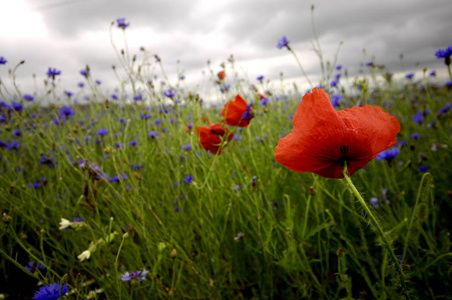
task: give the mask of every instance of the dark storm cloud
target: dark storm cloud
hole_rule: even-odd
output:
[[[287,77],[297,77],[301,75],[296,63],[286,49],[276,49],[276,43],[281,36],[286,35],[309,74],[315,76],[320,74],[319,61],[312,48],[313,33],[311,21],[311,4],[315,2],[314,16],[316,32],[326,60],[333,61],[339,42],[344,41],[338,56],[338,62],[346,67],[352,76],[357,75],[361,64],[371,60],[387,66],[389,72],[402,72],[419,71],[424,67],[444,69],[443,61],[435,59],[434,51],[452,44],[450,13],[452,9],[452,0],[426,1],[419,0],[379,1],[361,1],[355,0],[317,1],[293,0],[277,1],[253,0],[209,1],[205,0],[189,1],[163,0],[144,1],[134,0],[125,1],[99,0],[36,0],[27,2],[32,9],[40,13],[47,30],[47,37],[39,39],[3,41],[0,55],[5,57],[13,64],[23,59],[28,62],[18,70],[18,80],[31,77],[32,72],[44,77],[49,66],[63,70],[64,82],[75,88],[76,83],[84,79],[77,73],[89,63],[94,75],[105,82],[114,79],[110,66],[119,64],[108,38],[110,23],[123,16],[131,25],[126,29],[131,53],[141,54],[138,47],[143,46],[152,54],[158,54],[162,59],[166,71],[174,81],[177,68],[191,75],[206,71],[206,60],[212,60],[212,70],[217,71],[221,62],[226,62],[230,54],[234,55],[238,65],[248,66],[246,73],[252,77],[262,74],[269,78],[278,79],[280,71]],[[159,68],[152,59],[153,68],[159,73]],[[113,31],[122,32],[114,26]],[[143,36],[137,37],[137,31]],[[178,59],[181,65],[176,65]]]

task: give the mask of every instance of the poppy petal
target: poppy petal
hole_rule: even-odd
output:
[[[397,141],[395,137],[400,130],[400,125],[396,118],[392,116],[379,107],[372,106],[356,107],[336,112],[329,99],[328,94],[322,90],[315,89],[310,93],[306,94],[298,108],[293,120],[294,127],[291,133],[279,141],[275,149],[275,159],[293,171],[304,172],[313,172],[324,177],[341,178],[344,165],[347,161],[349,175],[362,168],[382,151],[394,145]]]

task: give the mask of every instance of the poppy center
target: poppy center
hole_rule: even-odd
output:
[[[343,166],[345,162],[349,162],[355,160],[348,155],[349,150],[349,146],[347,145],[343,145],[339,147],[340,149],[341,154],[342,154],[340,158],[337,163]]]

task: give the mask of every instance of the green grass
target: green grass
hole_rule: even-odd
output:
[[[88,78],[86,92],[92,99],[109,99],[108,103],[92,100],[88,106],[73,106],[76,112],[70,119],[57,125],[51,119],[59,117],[58,110],[68,100],[61,100],[46,109],[26,102],[24,112],[1,110],[9,120],[0,124],[0,140],[6,143],[19,142],[19,149],[0,148],[0,208],[3,213],[1,232],[0,293],[7,293],[11,299],[23,299],[37,291],[37,281],[48,284],[58,281],[70,284],[69,299],[84,299],[91,290],[102,289],[94,298],[103,299],[249,299],[402,299],[400,282],[387,250],[344,180],[323,178],[313,174],[292,172],[274,160],[274,149],[279,139],[290,132],[292,125],[289,114],[294,114],[303,94],[293,91],[282,95],[282,87],[274,84],[266,88],[272,95],[267,106],[259,105],[256,91],[249,91],[247,79],[235,84],[223,97],[231,100],[238,92],[254,105],[255,117],[248,128],[230,128],[237,138],[228,143],[221,155],[209,155],[199,144],[195,127],[220,122],[221,107],[203,105],[188,96],[188,91],[175,87],[180,104],[165,100],[161,90],[149,87],[140,91],[152,103],[114,101]],[[331,88],[330,93],[341,94],[344,108],[359,104],[380,105],[397,117],[403,127],[397,139],[409,141],[407,146],[400,146],[400,153],[392,162],[374,160],[351,177],[389,239],[396,255],[401,255],[410,297],[418,299],[447,299],[452,293],[452,257],[450,237],[451,189],[451,115],[435,116],[436,112],[450,102],[452,91],[444,87],[435,87],[429,78],[398,83],[380,80],[382,71],[375,66],[365,78],[363,91],[351,85],[345,89]],[[71,219],[81,217],[86,225],[77,229],[58,230],[61,218]],[[121,282],[120,275],[145,269],[149,271],[145,281]],[[120,176],[119,183],[95,178],[94,164],[111,177]],[[427,109],[431,112],[420,126],[411,119],[414,113]],[[30,261],[42,263],[47,269],[30,273],[23,268]],[[89,248],[92,241],[98,246],[89,259],[81,261],[76,257]],[[109,134],[101,139],[95,134],[99,128],[108,128]],[[379,198],[378,209],[370,205],[370,197]],[[45,154],[55,165],[40,164]],[[140,119],[140,113],[147,112],[153,117],[148,120]],[[149,137],[149,131],[160,132],[156,139]],[[14,129],[20,129],[23,136],[13,137]],[[140,77],[130,67],[129,78]],[[157,112],[163,103],[170,112]],[[421,166],[431,167],[426,173],[417,170]],[[194,180],[188,184],[183,180],[190,174]],[[185,127],[191,121],[196,126],[190,131]],[[415,131],[421,135],[418,139],[409,138]],[[189,144],[193,149],[183,151],[182,146]],[[235,73],[232,63],[226,74]],[[16,90],[13,98],[23,102]],[[40,188],[29,185],[40,181]],[[138,141],[136,146],[129,146],[130,141]],[[212,88],[216,85],[212,72]]]

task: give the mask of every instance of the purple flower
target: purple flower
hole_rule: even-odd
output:
[[[146,280],[146,275],[150,272],[144,269],[143,271],[139,271],[128,273],[130,272],[125,272],[124,274],[120,276],[121,281],[123,282],[127,282],[132,280],[136,280],[139,282],[145,280]]]
[[[14,110],[18,112],[22,112],[23,110],[23,106],[18,102],[12,101],[11,105]]]
[[[169,89],[165,91],[164,94],[165,96],[172,99],[173,97],[174,99],[175,94],[173,90],[171,89]]]
[[[372,197],[370,200],[371,203],[374,208],[377,209],[379,205],[378,204],[378,199],[376,197]]]
[[[136,146],[137,145],[137,141],[135,139],[134,141],[130,141],[129,144],[131,146]]]
[[[277,46],[278,49],[282,49],[284,47],[288,47],[286,48],[290,49],[289,42],[289,41],[286,36],[281,37],[278,41]]]
[[[40,287],[39,291],[37,291],[32,299],[35,300],[56,300],[67,293],[69,290],[69,286],[66,284],[62,286],[59,282],[58,282]]]
[[[437,111],[437,113],[436,113],[438,117],[440,116],[444,116],[449,110],[450,112],[451,107],[451,103],[448,103],[447,105]]]
[[[404,76],[408,79],[412,79],[414,77],[414,73],[409,73]]]
[[[85,84],[83,82],[79,82],[78,85],[80,88],[83,88]]]
[[[194,180],[193,176],[191,174],[189,175],[184,178],[184,182],[189,184],[190,183]]]
[[[183,144],[182,149],[186,151],[190,151],[192,148],[191,144],[186,144],[188,145],[184,145]]]
[[[342,65],[337,65],[336,68],[336,70],[341,70],[342,69]]]
[[[48,71],[47,72],[47,76],[53,80],[54,80],[56,76],[61,74],[61,71],[60,71],[55,68],[53,68],[53,69],[49,67]]]
[[[7,61],[3,56],[1,57],[0,58],[0,64],[2,64],[2,65],[7,63]]]
[[[421,135],[418,133],[414,133],[410,135],[410,138],[414,139],[418,139]]]
[[[431,168],[428,166],[422,166],[418,168],[418,171],[421,172],[426,172]]]
[[[30,101],[30,102],[34,100],[34,97],[33,96],[28,94],[24,94],[23,97],[24,100]]]
[[[88,77],[89,75],[89,71],[86,69],[82,69],[84,70],[80,70],[80,74],[85,77]]]
[[[378,161],[385,160],[389,161],[395,158],[400,152],[401,151],[397,148],[395,147],[383,151],[379,153],[376,157],[377,162]]]
[[[130,23],[126,23],[125,20],[125,18],[119,18],[115,21],[117,22],[117,27],[123,29],[123,30],[129,26],[130,26]]]
[[[64,117],[68,117],[72,115],[75,115],[75,110],[72,108],[68,106],[64,106],[60,108],[58,112],[59,112],[60,115]]]
[[[64,94],[70,98],[72,95],[73,97],[73,93],[69,91],[65,90],[64,93]]]
[[[29,262],[24,268],[30,272],[30,273],[34,273],[36,270],[37,268],[40,272],[41,271],[45,270],[45,268],[42,264],[33,262]]]
[[[332,80],[330,83],[330,87],[336,87],[338,82],[338,80]]]
[[[13,135],[15,136],[19,136],[18,137],[22,136],[22,132],[18,129],[14,129],[13,131]]]
[[[101,85],[102,82],[99,80],[95,80],[95,82],[97,85]]]
[[[336,108],[340,105],[342,104],[341,96],[340,94],[337,94],[333,95],[333,96],[330,101],[334,108]]]
[[[397,146],[407,146],[408,145],[408,141],[404,140],[400,140],[397,142]]]
[[[159,136],[159,133],[154,131],[150,131],[148,135],[150,138],[155,139]]]
[[[102,128],[103,129],[100,129],[97,131],[97,135],[100,136],[105,136],[109,134],[109,133],[108,129]]]
[[[419,125],[422,125],[424,120],[423,113],[423,111],[419,111],[417,114],[413,115],[412,116],[413,121]]]
[[[450,46],[444,49],[441,49],[437,50],[435,54],[438,59],[444,58],[445,59],[445,63],[446,65],[450,65],[451,63],[452,50],[452,46]]]
[[[257,80],[261,82],[263,81],[264,77],[265,76],[261,75],[257,77]]]

